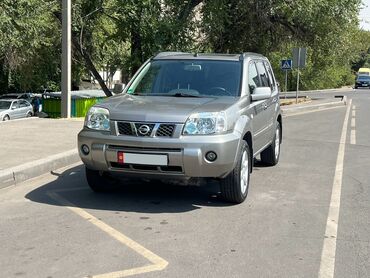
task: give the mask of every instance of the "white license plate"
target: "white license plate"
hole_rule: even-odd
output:
[[[369,85],[367,84],[363,84],[360,86],[366,87]]]
[[[168,164],[168,159],[167,155],[144,154],[143,154],[118,152],[118,162],[120,163],[131,164],[150,165],[163,166],[167,166]]]

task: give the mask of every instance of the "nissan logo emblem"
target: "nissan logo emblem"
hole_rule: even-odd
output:
[[[150,127],[147,125],[141,125],[138,130],[141,135],[147,135],[150,131]]]

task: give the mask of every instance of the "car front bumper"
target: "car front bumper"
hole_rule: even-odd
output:
[[[360,82],[356,82],[355,87],[369,87],[370,85],[370,83]]]
[[[206,177],[220,178],[224,177],[234,169],[237,158],[241,135],[236,132],[219,135],[187,136],[181,136],[178,138],[152,138],[128,136],[122,136],[112,135],[108,133],[90,130],[85,128],[78,135],[78,148],[81,159],[87,168],[95,170],[123,173],[128,176],[133,176],[146,178],[163,177],[177,178]],[[131,153],[165,155],[168,157],[168,166],[123,164],[117,162],[118,152]],[[217,159],[213,162],[206,161],[205,154],[210,151],[217,153]],[[88,154],[84,154],[81,149],[84,144],[91,150]]]

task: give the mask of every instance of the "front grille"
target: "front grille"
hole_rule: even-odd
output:
[[[124,135],[134,135],[134,133],[132,129],[131,124],[127,122],[119,122],[117,123],[118,129],[119,134]]]
[[[135,123],[135,125],[137,136],[146,137],[150,137],[152,132],[155,125],[155,124],[137,123]]]
[[[180,148],[160,148],[142,147],[123,146],[115,145],[108,145],[109,150],[110,149],[124,151],[138,151],[143,152],[141,151],[158,152],[180,152],[183,150]]]
[[[167,138],[173,137],[176,129],[176,124],[164,123],[156,123],[134,122],[123,122],[117,121],[117,131],[118,135],[122,135],[140,137],[155,137],[153,136],[162,137],[169,137]]]
[[[111,167],[120,169],[124,169],[133,171],[137,171],[156,172],[158,173],[163,172],[180,173],[184,172],[181,166],[160,166],[148,165],[128,164],[122,164],[115,162],[111,162]]]
[[[173,124],[161,124],[158,129],[156,133],[156,136],[161,137],[172,137],[175,127],[175,125]]]

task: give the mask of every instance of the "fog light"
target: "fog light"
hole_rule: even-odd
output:
[[[81,148],[81,150],[84,155],[88,155],[90,151],[89,147],[86,145],[82,145]]]
[[[206,157],[207,160],[211,162],[215,161],[217,158],[217,154],[215,152],[211,151],[209,152],[207,152],[205,157]]]

